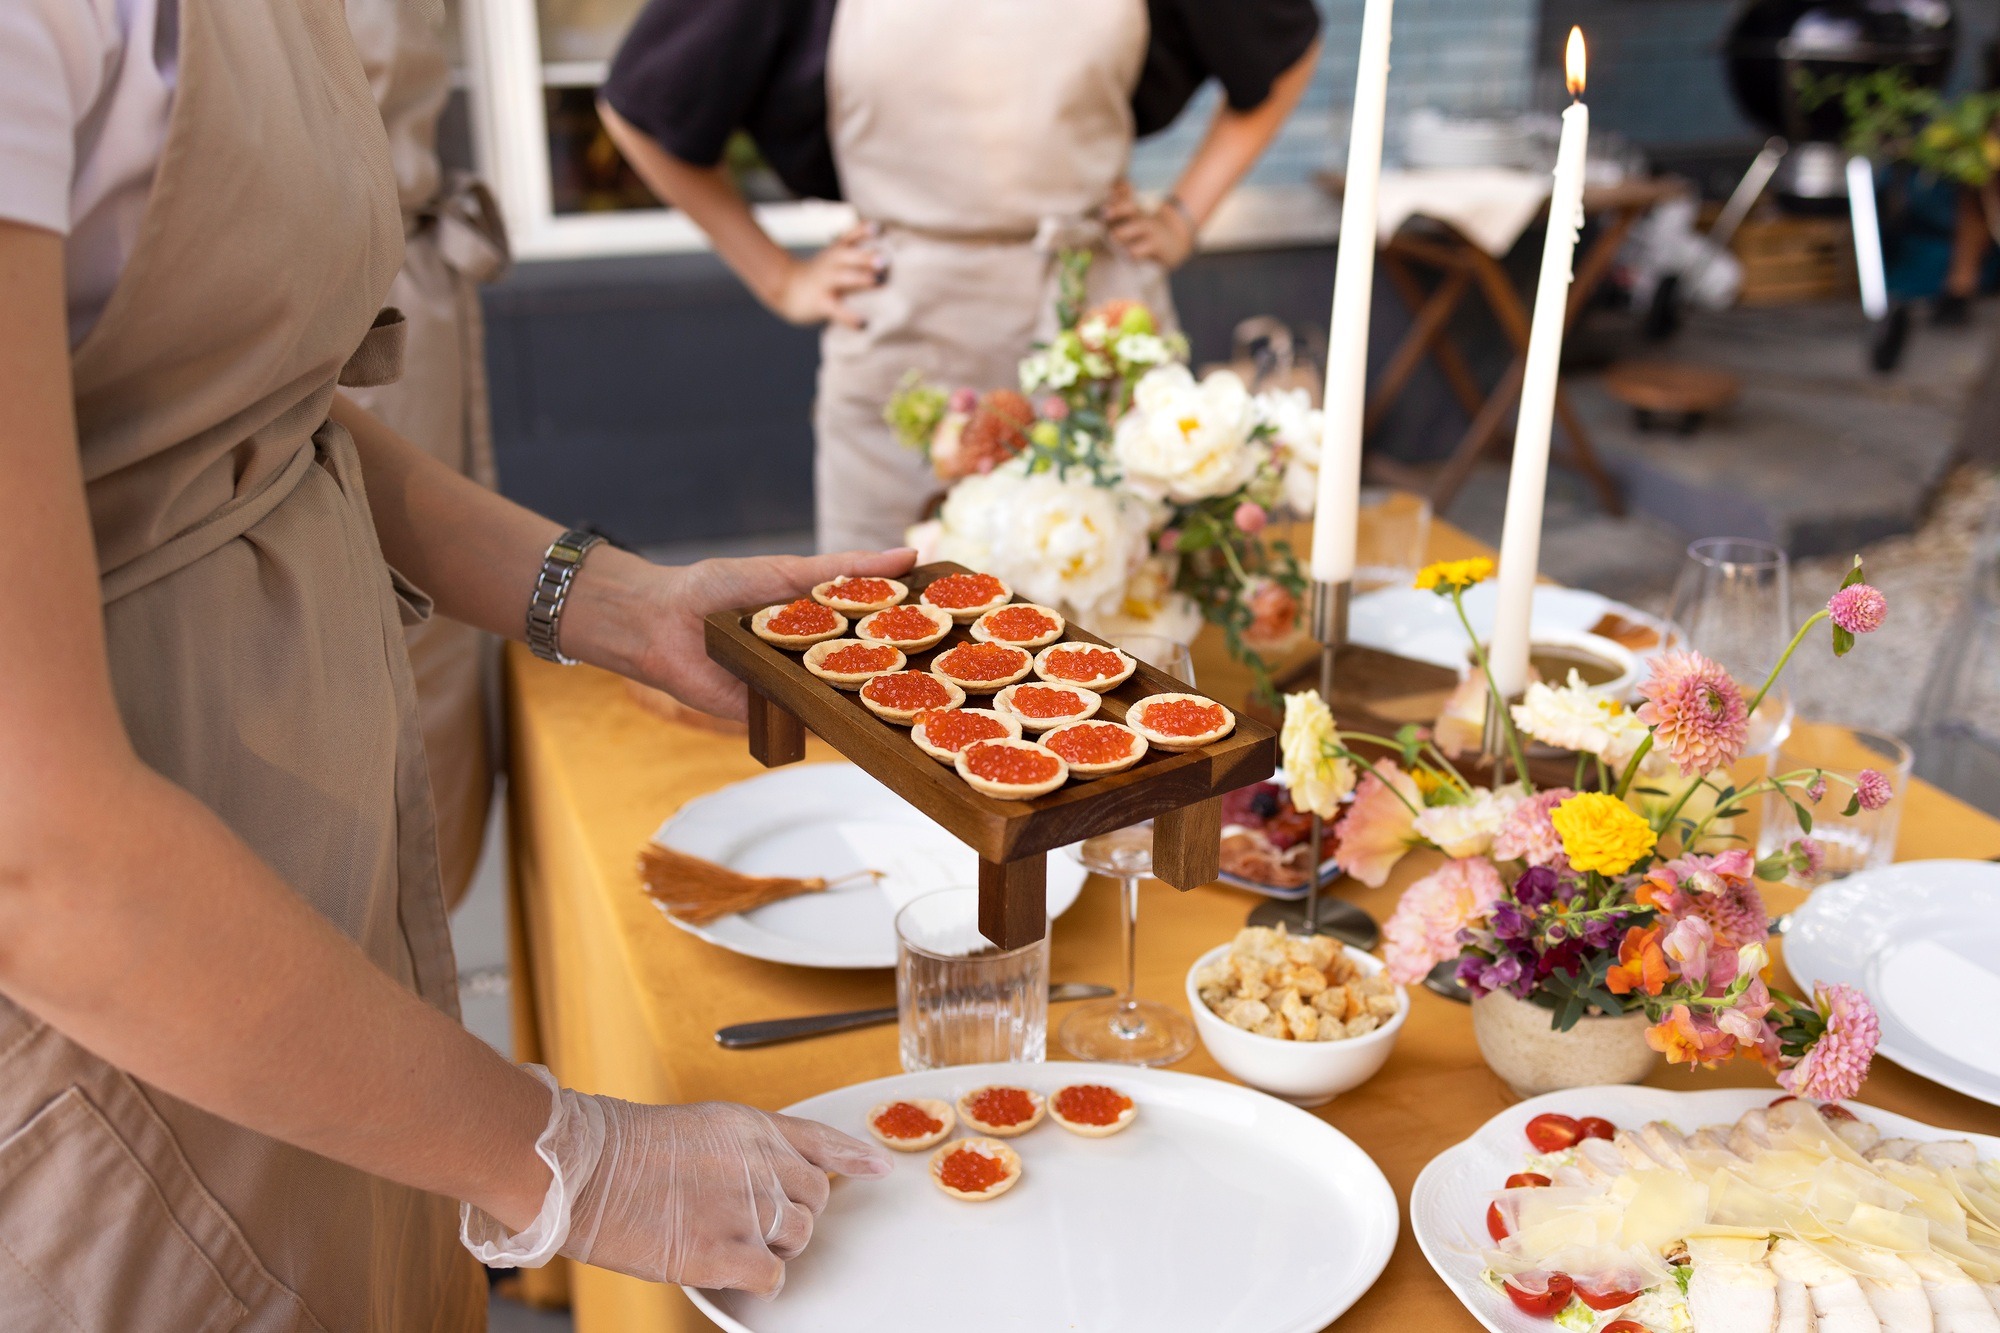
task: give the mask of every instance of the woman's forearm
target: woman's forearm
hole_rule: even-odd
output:
[[[1263,153],[1297,105],[1311,79],[1320,47],[1316,41],[1296,62],[1273,81],[1268,97],[1258,106],[1248,111],[1235,111],[1225,103],[1218,107],[1205,137],[1180,176],[1174,191],[1198,225],[1204,223]]]

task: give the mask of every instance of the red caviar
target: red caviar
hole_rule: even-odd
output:
[[[933,582],[925,590],[924,597],[935,605],[950,610],[962,610],[985,605],[1007,594],[1006,585],[993,575],[978,573],[950,574]]]
[[[972,1096],[965,1105],[970,1116],[983,1124],[1007,1128],[1033,1119],[1035,1111],[1034,1101],[1025,1090],[1013,1087],[997,1086],[982,1089]]]
[[[1067,762],[1078,765],[1093,765],[1114,763],[1130,755],[1136,738],[1121,726],[1111,723],[1083,723],[1064,728],[1044,738],[1043,743]]]
[[[997,1186],[1007,1177],[1008,1167],[1003,1161],[971,1147],[962,1147],[948,1154],[939,1164],[938,1179],[945,1185],[962,1193],[983,1194]]]
[[[1146,727],[1169,736],[1186,737],[1202,735],[1224,725],[1227,715],[1221,705],[1210,702],[1199,702],[1188,699],[1170,699],[1148,705],[1141,719]]]
[[[943,1123],[918,1106],[908,1102],[895,1102],[886,1107],[874,1120],[873,1125],[884,1137],[901,1140],[914,1140],[936,1133],[943,1128]]]
[[[1074,1085],[1060,1090],[1054,1100],[1054,1110],[1064,1119],[1073,1123],[1095,1126],[1114,1124],[1133,1104],[1132,1099],[1114,1089],[1100,1085]]]
[[[838,623],[834,611],[810,599],[800,599],[792,602],[771,616],[765,624],[769,632],[789,636],[806,636],[826,633],[834,629]]]
[[[978,682],[1000,679],[1020,671],[1027,657],[1022,649],[991,643],[967,642],[950,649],[935,660],[934,667],[957,679]]]
[[[939,632],[939,623],[917,606],[903,605],[872,614],[857,632],[863,637],[894,642],[913,642],[931,638]]]
[[[1114,650],[1099,648],[1078,648],[1052,652],[1044,659],[1046,671],[1052,675],[1081,682],[1111,678],[1124,670],[1124,662]]]
[[[897,650],[889,646],[850,644],[828,653],[819,661],[820,669],[838,674],[856,674],[882,671],[893,665],[897,659]]]
[[[917,724],[922,727],[925,740],[935,748],[954,753],[975,742],[1008,736],[1008,727],[996,718],[955,708],[946,710],[924,712],[917,718]]]
[[[944,683],[928,673],[919,671],[905,671],[876,676],[863,686],[861,693],[866,699],[888,708],[905,711],[945,707],[951,702],[951,693]]]
[[[968,770],[974,775],[988,781],[1014,786],[1028,786],[1048,781],[1060,772],[1059,762],[1053,755],[1014,745],[983,742],[974,745],[964,751]]]
[[[1071,716],[1085,712],[1087,702],[1074,690],[1021,684],[1010,697],[1010,706],[1017,714],[1038,719]]]
[[[985,632],[994,639],[1018,642],[1030,641],[1049,634],[1057,629],[1057,623],[1050,615],[1032,606],[1016,605],[1002,608],[991,613],[985,618]]]
[[[890,600],[896,596],[894,587],[886,580],[868,577],[854,578],[843,577],[834,581],[825,590],[824,595],[852,604],[863,605],[872,605]]]

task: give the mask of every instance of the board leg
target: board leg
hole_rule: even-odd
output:
[[[1221,824],[1221,801],[1219,796],[1157,816],[1154,822],[1153,873],[1156,878],[1184,890],[1212,883],[1219,876],[1219,844]]]
[[[806,730],[800,718],[753,688],[748,697],[749,752],[764,767],[779,767],[804,759]]]
[[[979,929],[986,939],[1001,949],[1014,949],[1041,939],[1047,931],[1046,882],[1046,854],[1004,863],[981,860],[979,868]]]

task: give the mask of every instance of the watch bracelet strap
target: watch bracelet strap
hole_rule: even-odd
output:
[[[580,529],[570,529],[557,538],[548,548],[536,580],[526,615],[526,643],[537,657],[563,665],[576,665],[578,660],[564,655],[559,647],[560,621],[569,590],[585,556],[591,548],[606,541],[602,535]]]

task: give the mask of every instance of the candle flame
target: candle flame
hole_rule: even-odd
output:
[[[1565,63],[1566,67],[1567,88],[1572,97],[1580,97],[1586,88],[1586,57],[1585,44],[1580,27],[1572,27],[1567,43]]]

